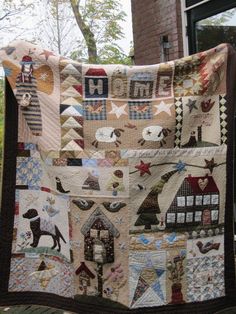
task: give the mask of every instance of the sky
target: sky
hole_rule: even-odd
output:
[[[125,34],[125,38],[119,41],[119,43],[122,49],[124,50],[125,54],[129,54],[130,48],[130,42],[133,41],[132,19],[131,10],[131,0],[120,0],[121,6],[122,4],[123,11],[127,14],[126,21],[121,23],[121,25],[123,29]]]
[[[130,50],[130,42],[134,41],[133,40],[132,27],[131,2],[131,0],[116,0],[119,1],[121,5],[123,10],[127,15],[124,22],[120,22],[120,24],[122,28],[125,35],[125,36],[122,40],[118,41],[119,46],[121,47],[125,54],[129,54]],[[15,32],[8,33],[8,32],[3,34],[5,35],[1,36],[0,37],[0,46],[3,46],[7,44],[14,39],[19,36],[22,39],[31,40],[33,34],[29,31],[25,32],[24,30],[16,28]],[[35,21],[37,21],[37,14],[37,12],[35,16],[27,16],[25,20],[23,25],[21,25],[21,29],[22,28],[26,27],[30,29],[34,24],[35,26]],[[0,0],[0,16],[2,15],[1,12],[1,3],[5,0]],[[24,3],[28,3],[26,2],[30,0],[24,0]],[[19,0],[13,0],[17,2]],[[39,12],[38,14],[40,14],[40,10]],[[16,18],[17,20],[17,17],[13,17]]]

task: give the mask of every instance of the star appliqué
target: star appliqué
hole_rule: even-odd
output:
[[[38,55],[44,55],[46,59],[46,62],[48,60],[50,56],[55,56],[53,52],[52,51],[44,50],[43,51],[43,52]]]
[[[158,113],[164,112],[168,114],[170,116],[171,116],[171,112],[170,107],[174,104],[167,104],[163,101],[160,101],[162,102],[158,105],[154,105],[155,108],[156,106],[157,110],[154,114],[155,115],[160,114]]]
[[[204,167],[205,169],[209,169],[212,174],[213,170],[217,165],[218,164],[214,162],[214,158],[213,158],[210,160],[204,159],[206,164]]]
[[[186,105],[188,108],[189,106],[189,112],[190,114],[193,110],[194,109],[198,110],[196,109],[198,109],[196,105],[196,100],[193,100],[189,99],[187,104]]]
[[[149,169],[151,165],[151,163],[144,163],[141,159],[140,164],[141,165],[137,165],[134,167],[140,171],[140,176],[142,176],[146,173],[150,175],[151,175],[151,173]]]
[[[184,163],[180,160],[179,161],[173,168],[174,168],[179,171],[177,172],[180,173],[183,171],[186,171],[186,164]]]
[[[115,114],[118,119],[124,114],[124,115],[128,115],[128,114],[125,110],[125,109],[127,105],[128,104],[125,104],[121,106],[117,106],[115,103],[111,102],[112,110],[108,113],[111,114]]]

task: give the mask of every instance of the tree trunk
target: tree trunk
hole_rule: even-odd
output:
[[[61,35],[60,30],[59,15],[59,5],[58,1],[55,2],[56,10],[56,15],[57,31],[57,39],[58,51],[61,56]]]
[[[103,296],[103,264],[99,263],[97,263],[97,272],[98,288],[98,296],[101,297]]]
[[[70,0],[70,1],[73,11],[76,21],[80,29],[85,40],[87,46],[89,59],[89,63],[97,63],[98,59],[97,52],[97,47],[95,38],[93,33],[89,27],[84,21],[80,13],[79,8],[79,0],[78,2],[75,0]]]

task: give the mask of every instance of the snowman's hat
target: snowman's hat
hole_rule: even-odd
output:
[[[30,56],[26,55],[24,57],[23,55],[22,61],[20,63],[21,65],[28,64],[35,64],[34,60],[33,62],[32,59]]]

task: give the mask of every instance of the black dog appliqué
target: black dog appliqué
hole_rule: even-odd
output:
[[[59,253],[61,249],[60,238],[66,243],[66,242],[60,231],[57,226],[39,217],[36,209],[29,209],[24,215],[23,213],[23,217],[29,219],[30,221],[30,226],[33,236],[33,243],[29,244],[33,247],[37,247],[41,236],[46,235],[47,235],[51,236],[54,242],[53,247],[52,245],[51,249],[55,249],[58,244],[58,248],[57,250]]]

